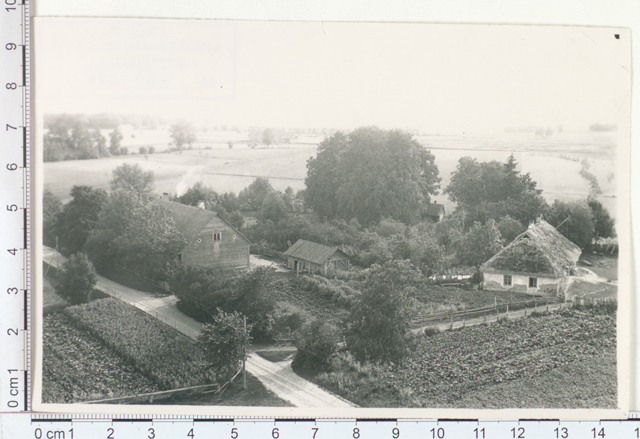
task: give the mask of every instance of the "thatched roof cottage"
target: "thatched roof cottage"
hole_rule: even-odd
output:
[[[552,226],[543,220],[539,220],[535,223],[531,224],[527,230],[517,237],[509,244],[480,267],[483,277],[482,287],[486,290],[495,291],[515,291],[533,294],[545,294],[562,295],[566,291],[568,278],[575,268],[581,253],[581,249],[565,237]]]

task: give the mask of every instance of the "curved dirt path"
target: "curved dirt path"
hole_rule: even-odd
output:
[[[325,390],[297,375],[291,368],[291,360],[275,363],[269,361],[252,352],[248,356],[246,367],[248,372],[258,378],[263,385],[279,397],[298,407],[357,407],[356,405]],[[119,284],[99,275],[96,289],[101,291],[124,302],[132,305],[172,327],[195,341],[201,332],[202,324],[182,313],[176,306],[178,299],[174,296],[159,297],[147,292],[142,292]],[[50,247],[43,246],[43,261],[55,267],[61,266],[67,259]]]

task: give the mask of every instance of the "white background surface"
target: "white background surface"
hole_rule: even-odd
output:
[[[503,0],[484,2],[469,0],[430,1],[406,0],[389,2],[373,0],[326,0],[318,2],[307,0],[194,1],[150,0],[125,1],[121,0],[100,1],[76,0],[33,0],[32,13],[37,16],[79,16],[134,17],[199,18],[328,21],[397,21],[461,23],[549,24],[627,27],[632,29],[633,60],[638,59],[640,52],[638,40],[635,34],[640,32],[640,0],[599,1],[595,0],[547,0],[537,1]],[[640,168],[640,160],[635,141],[640,125],[640,118],[635,110],[640,97],[636,86],[632,90],[632,184],[631,199],[637,201],[640,177],[633,171]],[[632,203],[632,217],[635,229],[639,228],[640,202]],[[640,241],[637,231],[633,237],[635,250],[640,249]],[[634,300],[635,316],[640,315],[639,303]],[[634,262],[635,273],[640,271],[640,264],[636,258]],[[637,68],[633,68],[634,83],[638,78]],[[637,347],[635,351],[636,364],[640,364]],[[632,409],[640,409],[639,404],[632,404]],[[634,383],[632,387],[640,394],[638,386]],[[636,288],[639,282],[635,278]]]

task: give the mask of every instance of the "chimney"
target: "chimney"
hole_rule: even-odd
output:
[[[204,200],[199,202],[197,207],[199,207],[201,209],[206,210],[206,209],[205,201]]]
[[[162,200],[167,201],[169,201],[169,193],[165,192],[163,192],[162,196]]]

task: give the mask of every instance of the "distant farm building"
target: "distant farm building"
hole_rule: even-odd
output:
[[[296,273],[306,272],[311,273],[320,273],[326,276],[334,270],[349,270],[350,264],[348,256],[342,251],[336,247],[332,247],[300,239],[284,253],[287,257],[287,264],[288,268],[296,271]]]
[[[426,217],[434,222],[438,222],[442,221],[443,217],[444,217],[445,213],[444,205],[435,203],[430,203],[427,207]]]
[[[540,295],[547,294],[562,295],[568,286],[568,279],[575,268],[581,253],[581,249],[565,237],[552,226],[543,220],[530,225],[528,229],[507,246],[480,267],[483,277],[482,285],[485,290],[496,291],[514,291]]]
[[[158,202],[169,211],[175,223],[176,228],[187,241],[187,245],[181,250],[180,259],[186,265],[225,269],[249,268],[249,251],[250,241],[240,232],[233,227],[222,217],[215,212],[179,203],[163,200]]]

